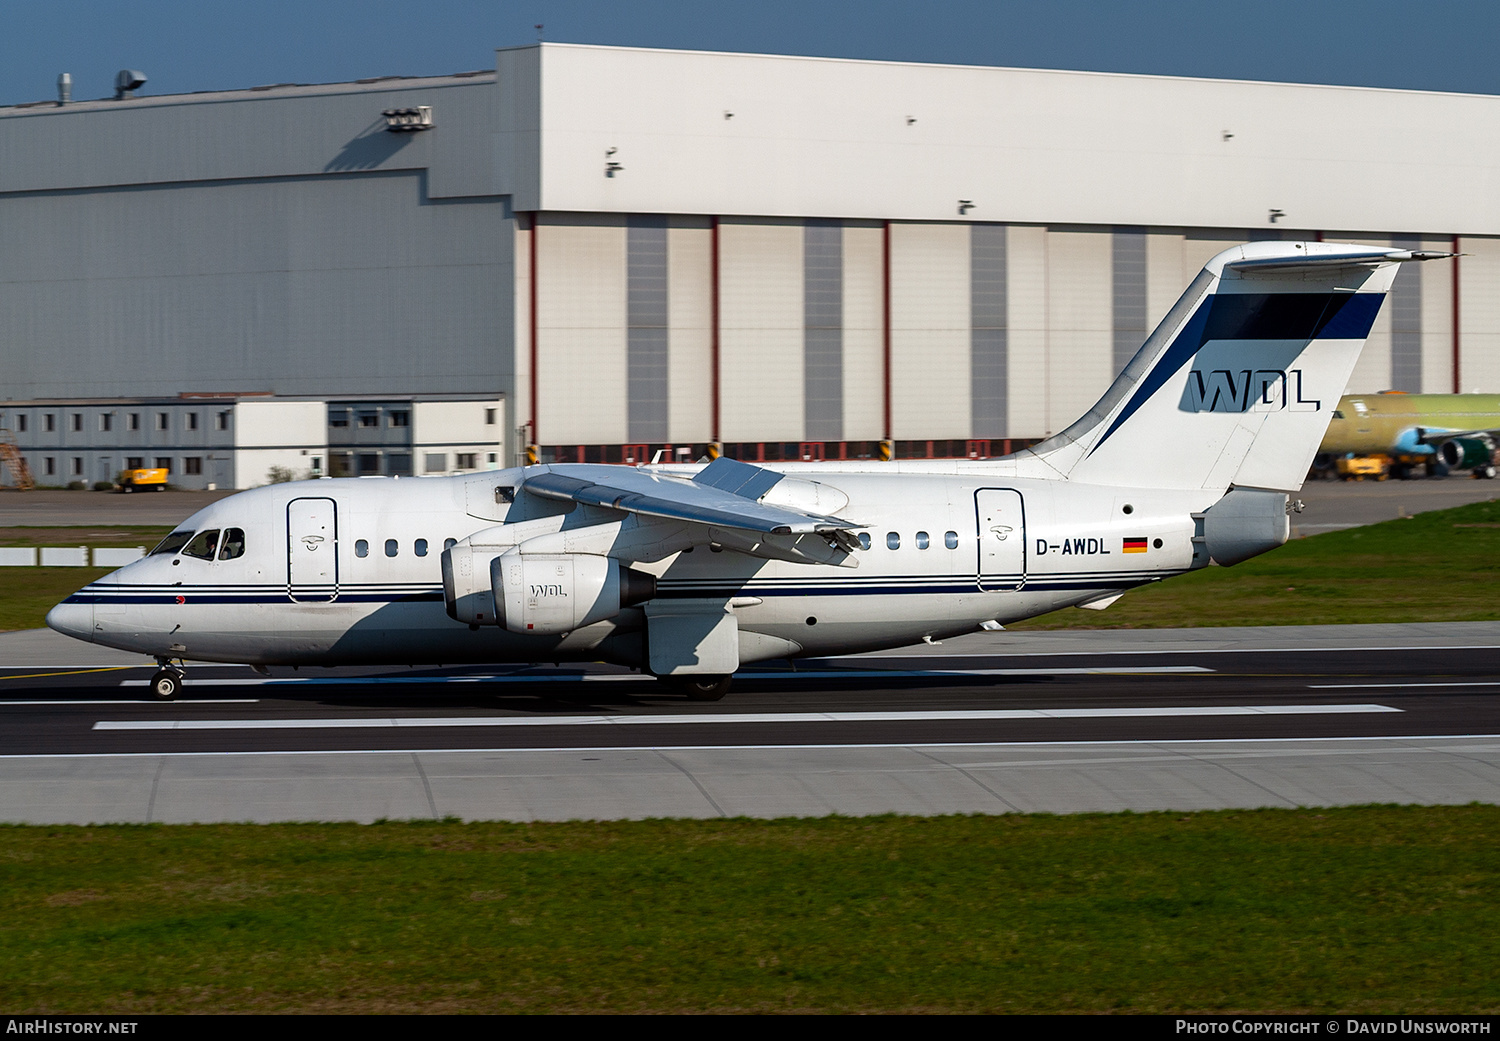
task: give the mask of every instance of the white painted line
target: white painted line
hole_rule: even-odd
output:
[[[1460,734],[1323,737],[1083,740],[1021,741],[985,742],[981,741],[849,743],[651,745],[645,746],[450,747],[373,748],[309,750],[192,751],[33,753],[0,754],[0,760],[73,760],[170,758],[174,759],[291,756],[332,756],[485,754],[489,755],[604,753],[665,753],[695,751],[810,751],[952,748],[1028,748],[1154,747],[1169,750],[1182,746],[1193,748],[1201,746],[1332,745],[1384,742],[1396,746],[1393,751],[1427,751],[1429,742],[1495,742],[1494,749],[1500,752],[1500,734]]]
[[[452,717],[380,717],[165,720],[106,720],[95,722],[93,730],[140,730],[165,731],[411,728],[467,728],[620,725],[676,725],[758,723],[855,722],[905,722],[1168,717],[1390,713],[1402,710],[1379,705],[1273,705],[1269,706],[1202,706],[1115,708],[959,710],[927,712],[711,713],[688,715],[615,715]]]
[[[212,678],[187,681],[195,686],[291,686],[420,685],[513,683],[518,684],[557,683],[634,682],[653,681],[654,677],[639,673],[554,673],[520,674],[499,674],[422,677],[401,675],[382,675],[362,677]],[[831,679],[854,679],[958,677],[1019,677],[1071,675],[1169,675],[1214,673],[1214,669],[1198,666],[1180,665],[1176,666],[1135,666],[1037,669],[919,670],[825,670],[739,673],[736,678],[742,681]],[[121,687],[145,687],[148,680],[122,680]]]
[[[1377,683],[1329,684],[1308,684],[1309,689],[1361,689],[1384,688],[1408,688],[1493,687],[1500,686],[1500,681],[1455,681],[1452,682]]]
[[[0,700],[0,708],[20,706],[68,706],[109,705],[122,707],[143,706],[162,706],[169,703],[153,700],[134,701],[121,698],[109,699],[87,700],[12,701]],[[216,698],[214,699],[184,699],[171,701],[170,705],[212,705],[235,704],[260,704],[259,698]]]
[[[1242,647],[1183,647],[1159,646],[1136,649],[1070,650],[1033,649],[1002,652],[969,652],[953,650],[940,654],[915,648],[878,652],[871,652],[804,660],[809,661],[834,661],[863,659],[941,657],[957,658],[1094,656],[1103,657],[1152,654],[1163,655],[1185,655],[1234,653],[1357,652],[1366,653],[1371,651],[1390,652],[1471,650],[1500,650],[1500,643],[1472,645],[1447,645],[1439,643],[1407,646],[1382,645],[1377,647],[1352,643],[1344,646]],[[1140,630],[1141,642],[1150,642],[1153,634],[1147,630]],[[1015,635],[1030,637],[1037,634],[1022,630]]]

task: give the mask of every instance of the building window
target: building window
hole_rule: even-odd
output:
[[[46,476],[55,476],[56,472],[56,462],[55,457],[46,457],[44,460],[44,472]]]
[[[71,415],[71,427],[74,432],[82,432],[83,418],[82,414],[76,413]]]
[[[83,471],[83,461],[82,457],[73,457],[71,463],[72,475],[76,477],[81,476]]]
[[[166,412],[159,412],[156,417],[156,429],[159,431],[165,431],[170,429],[170,415]]]
[[[387,464],[386,473],[390,475],[403,476],[411,476],[413,472],[412,467],[412,456],[408,453],[392,453],[387,456]]]
[[[56,419],[55,414],[44,414],[44,430],[47,432],[55,432],[56,426]]]
[[[456,456],[456,468],[462,470],[471,470],[476,468],[477,458],[477,453],[458,453]]]
[[[21,414],[16,417],[17,427],[17,432],[23,433],[27,431],[28,419],[27,415]]]
[[[376,453],[360,453],[357,458],[359,476],[380,474],[380,456]]]
[[[226,431],[229,429],[230,411],[221,411],[216,414],[216,429],[219,431]]]
[[[408,427],[410,424],[410,415],[408,411],[402,410],[393,410],[389,415],[389,425],[394,428],[399,427]]]
[[[140,413],[130,413],[128,417],[128,429],[131,431],[138,431],[140,428]]]
[[[386,539],[384,547],[385,555],[392,558],[396,557],[398,553],[398,543],[396,539]]]
[[[170,457],[155,457],[154,462],[154,468],[161,469],[171,470],[172,465],[172,461]]]
[[[201,457],[184,457],[184,473],[188,475],[201,475],[202,471],[202,461]]]
[[[488,463],[492,464],[496,464],[498,460],[498,456],[497,453],[489,453],[487,456]]]
[[[143,468],[143,457],[127,457],[126,464],[126,469],[131,469],[131,470]]]
[[[493,408],[485,408],[485,425],[495,425],[497,421],[497,410]]]
[[[108,432],[112,430],[112,422],[113,416],[108,413],[102,413],[99,417],[99,430],[102,432]]]
[[[355,553],[357,557],[364,558],[368,556],[369,547],[367,540],[361,539],[356,541],[355,546]]]
[[[347,409],[339,408],[330,408],[328,422],[330,427],[345,428],[349,427],[349,414]]]
[[[359,415],[359,426],[362,428],[377,428],[379,425],[379,413],[375,411],[362,411]]]
[[[186,430],[198,430],[198,414],[195,412],[186,413]]]
[[[429,474],[444,472],[447,467],[447,458],[446,453],[426,453],[424,461],[424,472]]]

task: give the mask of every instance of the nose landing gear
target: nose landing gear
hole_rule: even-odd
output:
[[[160,701],[172,701],[180,694],[184,680],[184,670],[180,664],[173,664],[172,659],[157,658],[157,663],[161,668],[152,677],[149,688],[153,697]]]

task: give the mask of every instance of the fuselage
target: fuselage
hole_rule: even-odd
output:
[[[1462,395],[1382,393],[1346,395],[1339,400],[1319,449],[1320,453],[1331,455],[1355,454],[1434,455],[1436,443],[1421,441],[1422,436],[1458,431],[1488,430],[1500,428],[1500,396],[1481,394]]]
[[[502,494],[522,486],[526,471],[515,469],[444,478],[325,480],[267,486],[220,500],[184,521],[158,551],[83,588],[49,614],[48,625],[82,639],[158,657],[268,665],[364,663],[435,664],[606,660],[639,667],[643,662],[644,611],[639,605],[570,632],[539,635],[458,621],[445,601],[441,559],[445,549],[483,531],[497,538],[523,522],[527,531],[585,529],[623,516],[609,509]],[[1222,493],[1107,487],[1007,475],[1002,467],[960,466],[953,472],[913,468],[786,466],[777,469],[816,486],[861,533],[861,545],[842,566],[767,559],[708,543],[629,565],[656,577],[655,600],[722,601],[737,619],[741,662],[878,649],[964,633],[989,620],[1006,622],[1093,601],[1206,564],[1199,515]]]

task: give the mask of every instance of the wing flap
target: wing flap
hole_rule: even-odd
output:
[[[838,517],[814,514],[757,501],[782,477],[774,472],[723,458],[701,471],[699,476],[713,475],[708,480],[688,479],[627,468],[587,464],[548,466],[535,473],[528,470],[521,487],[525,491],[548,499],[569,501],[643,515],[776,535],[835,534],[867,526]],[[733,463],[732,467],[719,467],[720,463]]]

